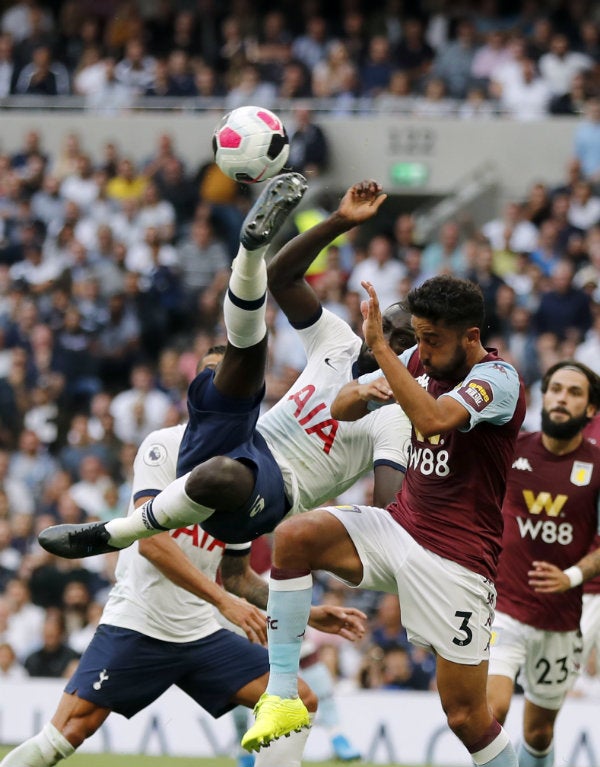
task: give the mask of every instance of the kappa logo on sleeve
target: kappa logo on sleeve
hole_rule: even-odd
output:
[[[458,393],[465,402],[465,403],[476,411],[480,412],[493,401],[493,392],[489,382],[476,379],[471,379],[458,390]]]

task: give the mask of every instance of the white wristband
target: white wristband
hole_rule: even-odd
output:
[[[568,578],[570,582],[570,589],[579,586],[583,581],[583,573],[580,567],[575,565],[568,568],[563,571]]]

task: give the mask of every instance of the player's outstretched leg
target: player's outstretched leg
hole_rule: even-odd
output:
[[[273,178],[268,182],[244,221],[240,237],[241,247],[234,262],[224,306],[225,323],[227,328],[228,346],[223,362],[215,375],[215,386],[222,393],[229,396],[248,397],[260,389],[264,378],[264,365],[266,325],[264,320],[266,299],[267,279],[264,258],[268,245],[280,229],[289,213],[298,205],[307,188],[306,178],[297,173],[287,173]],[[189,478],[196,469],[192,466],[154,498],[133,511],[128,517],[99,522],[75,525],[67,524],[50,527],[41,532],[37,540],[45,550],[65,558],[78,559],[126,548],[136,540],[154,535],[160,532],[202,522],[215,512],[214,504],[203,499],[199,493],[190,489]],[[196,477],[192,485],[196,488],[204,483]],[[213,480],[211,491],[214,498],[215,489]],[[225,487],[220,502],[225,497]]]

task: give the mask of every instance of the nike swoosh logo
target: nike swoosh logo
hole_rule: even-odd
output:
[[[324,362],[327,365],[332,369],[338,373],[337,368],[333,367],[335,366],[331,364],[330,358],[325,358]]]

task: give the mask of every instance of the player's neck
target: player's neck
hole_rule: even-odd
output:
[[[577,449],[581,445],[583,438],[581,431],[569,440],[551,437],[542,432],[542,443],[547,450],[553,454],[558,455],[565,455],[570,453]]]

